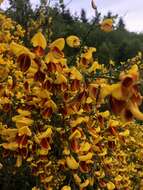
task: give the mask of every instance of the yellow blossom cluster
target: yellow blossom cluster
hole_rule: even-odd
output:
[[[47,45],[46,39],[40,31],[33,36],[31,40],[32,49],[27,48],[14,37],[8,38],[0,37],[2,43],[6,43],[6,50],[9,56],[4,62],[4,51],[0,60],[0,134],[3,160],[7,157],[11,156],[15,159],[15,163],[14,167],[21,167],[25,161],[30,168],[33,175],[38,176],[45,190],[69,190],[73,189],[80,190],[96,189],[121,190],[130,190],[143,188],[141,184],[143,177],[143,158],[143,144],[137,140],[136,134],[132,132],[137,128],[140,132],[140,124],[136,123],[135,119],[143,120],[143,115],[138,108],[142,102],[142,98],[138,86],[140,80],[139,65],[135,60],[126,70],[120,72],[119,76],[115,81],[106,74],[108,70],[105,66],[100,64],[94,58],[93,53],[96,53],[96,48],[92,47],[85,48],[77,60],[74,66],[70,66],[70,62],[64,53],[65,44],[72,48],[80,48],[80,39],[73,35],[66,38],[60,38]],[[8,19],[3,26],[6,30],[10,31],[10,26],[12,21]],[[23,35],[21,27],[17,25],[16,35]],[[40,189],[36,185],[33,189]],[[0,16],[1,21],[3,17],[4,16]]]

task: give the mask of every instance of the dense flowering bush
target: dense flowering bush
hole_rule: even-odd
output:
[[[140,70],[142,66],[141,54],[120,66],[120,73],[111,60],[110,68],[99,64],[92,54],[96,53],[96,48],[92,47],[83,47],[73,67],[73,60],[64,54],[64,49],[68,46],[72,48],[80,48],[81,43],[79,38],[73,35],[66,38],[60,38],[49,44],[46,39],[40,31],[35,34],[31,40],[32,49],[25,47],[20,39],[24,34],[24,30],[4,15],[0,15],[0,20],[2,27],[0,34],[0,114],[0,129],[1,155],[4,161],[7,157],[14,158],[13,169],[21,167],[26,163],[31,168],[32,174],[39,177],[41,184],[36,184],[33,190],[41,189],[52,190],[71,190],[119,189],[130,190],[143,188],[142,182],[143,178],[143,154],[142,125],[134,119],[143,120],[143,115],[139,110],[139,106],[142,102],[142,97],[139,90],[140,74]],[[105,31],[111,31],[112,25],[111,19],[102,21],[101,28]],[[110,72],[114,70],[114,74]]]

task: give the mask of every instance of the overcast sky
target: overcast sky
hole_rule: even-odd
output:
[[[110,11],[123,17],[126,25],[127,29],[131,31],[143,32],[143,0],[95,0],[96,4],[98,8],[98,11],[102,13],[102,15],[106,14],[109,10]],[[69,6],[73,13],[76,11],[78,11],[82,8],[84,8],[85,9],[88,16],[89,17],[90,17],[94,16],[94,12],[91,7],[91,0],[72,0],[72,1],[69,5]],[[65,3],[71,1],[69,0],[65,0]]]
[[[102,16],[106,14],[109,11],[113,12],[113,13],[123,17],[124,20],[126,25],[126,28],[131,31],[142,32],[143,32],[143,0],[95,0],[96,4],[98,8],[98,11],[102,13]],[[94,12],[92,8],[91,7],[91,0],[64,0],[65,4],[68,4],[68,2],[70,2],[68,6],[66,7],[69,8],[74,15],[75,12],[80,13],[80,11],[83,7],[85,9],[88,17],[91,18],[94,16]],[[31,0],[32,4],[35,5],[40,1],[38,0]],[[5,2],[3,6],[6,6],[6,0],[5,1]],[[54,2],[57,1],[59,0],[50,0]]]

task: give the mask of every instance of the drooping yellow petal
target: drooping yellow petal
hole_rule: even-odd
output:
[[[73,156],[68,156],[66,159],[66,163],[69,168],[73,170],[74,170],[78,169],[79,165],[79,164],[75,159]]]
[[[110,190],[114,190],[115,188],[115,187],[114,183],[110,182],[108,182],[107,185],[107,189]]]
[[[25,116],[31,116],[31,112],[27,110],[17,109],[19,110],[17,110],[20,115]]]
[[[82,183],[81,182],[80,187],[81,189],[86,188],[89,184],[89,179],[87,179]]]
[[[34,47],[38,47],[39,46],[43,48],[44,50],[46,48],[47,44],[46,40],[44,36],[41,32],[39,32],[35,34],[31,40],[32,43]]]
[[[10,143],[4,143],[2,144],[3,148],[14,151],[17,150],[18,146],[18,143],[16,142],[12,142]]]
[[[77,36],[73,35],[70,36],[66,38],[66,42],[69,47],[76,48],[80,46],[80,40]]]
[[[79,156],[79,160],[81,161],[85,161],[90,160],[92,159],[93,153],[90,152],[85,155]]]
[[[49,48],[52,49],[55,47],[56,47],[60,50],[63,50],[65,45],[65,41],[64,38],[60,38],[56,40],[49,45]]]
[[[41,133],[38,135],[38,139],[39,139],[42,140],[40,139],[51,137],[52,133],[52,129],[49,127],[46,131]]]
[[[134,103],[130,101],[128,103],[128,108],[135,118],[139,120],[143,120],[143,113],[140,111],[138,106],[137,103]]]

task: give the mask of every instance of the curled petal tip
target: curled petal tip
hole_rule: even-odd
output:
[[[143,114],[139,109],[138,105],[137,104],[130,101],[129,103],[129,107],[128,107],[130,111],[136,119],[141,120],[143,120]]]

